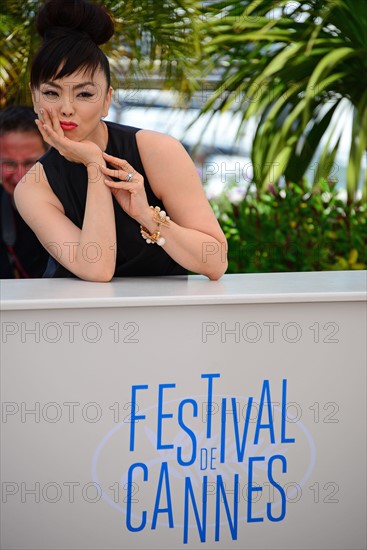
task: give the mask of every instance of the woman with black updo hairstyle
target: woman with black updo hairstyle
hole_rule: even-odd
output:
[[[35,111],[38,116],[37,125],[42,137],[51,147],[16,187],[15,200],[19,212],[54,259],[44,276],[53,277],[75,276],[90,281],[109,281],[112,277],[180,275],[189,271],[203,274],[213,280],[220,278],[227,268],[226,240],[206,198],[194,164],[180,143],[170,136],[101,120],[108,114],[112,96],[109,62],[98,46],[108,41],[114,33],[113,20],[102,6],[82,0],[50,0],[45,2],[37,17],[37,29],[44,41],[33,61],[30,85]]]

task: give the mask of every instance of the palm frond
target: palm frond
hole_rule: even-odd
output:
[[[203,112],[231,109],[241,113],[240,135],[251,117],[259,121],[252,149],[255,176],[258,187],[263,189],[269,182],[269,166],[274,165],[274,174],[300,180],[315,157],[321,139],[326,133],[326,142],[332,149],[320,151],[319,156],[324,169],[337,152],[334,147],[341,142],[332,116],[341,100],[348,101],[355,113],[351,138],[351,148],[347,175],[349,197],[355,196],[360,185],[366,151],[367,130],[364,95],[367,88],[367,13],[364,0],[309,0],[305,2],[288,2],[284,0],[240,0],[236,2],[215,1],[203,6],[203,17],[207,31],[204,52],[208,59],[206,65],[221,76],[212,97],[203,108]],[[327,139],[330,133],[334,134],[332,139]],[[283,172],[279,173],[281,163]]]

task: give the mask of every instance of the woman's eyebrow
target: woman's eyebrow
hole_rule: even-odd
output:
[[[73,91],[74,90],[82,88],[89,85],[90,86],[94,86],[95,88],[96,84],[92,81],[86,81],[73,85],[72,86]],[[62,86],[53,81],[47,81],[42,84],[46,85],[51,86],[61,90],[62,88]]]

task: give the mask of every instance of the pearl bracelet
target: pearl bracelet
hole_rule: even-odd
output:
[[[140,231],[142,236],[146,241],[147,244],[157,244],[162,247],[165,243],[165,239],[160,236],[160,232],[159,230],[161,225],[169,227],[170,219],[164,210],[162,210],[157,205],[156,207],[150,206],[153,211],[153,219],[157,224],[157,228],[154,233],[150,234],[147,228],[140,225]]]

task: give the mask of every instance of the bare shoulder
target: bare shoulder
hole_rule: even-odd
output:
[[[182,187],[183,183],[186,187],[194,186],[201,191],[202,185],[197,170],[191,158],[181,143],[172,136],[154,131],[146,130],[140,130],[137,135],[137,141],[140,155],[146,173],[152,188],[157,197],[161,199],[169,192],[169,188]]]
[[[28,213],[30,211],[41,206],[45,203],[53,205],[62,212],[64,212],[62,204],[52,190],[49,184],[42,165],[41,163],[37,162],[27,173],[17,185],[14,194],[14,198],[17,208],[20,213],[27,221]]]
[[[137,140],[139,151],[145,171],[154,194],[163,201],[164,205],[172,220],[184,227],[198,230],[215,237],[222,243],[225,239],[207,199],[197,168],[189,155],[181,143],[173,137],[157,132],[143,130],[138,132]]]
[[[153,158],[157,159],[160,158],[166,158],[171,154],[182,156],[180,155],[190,158],[185,149],[179,140],[170,135],[151,130],[139,130],[136,136],[140,155],[146,159]]]
[[[139,145],[149,144],[152,145],[160,145],[169,144],[182,146],[179,140],[168,134],[152,130],[141,129],[136,134]]]

